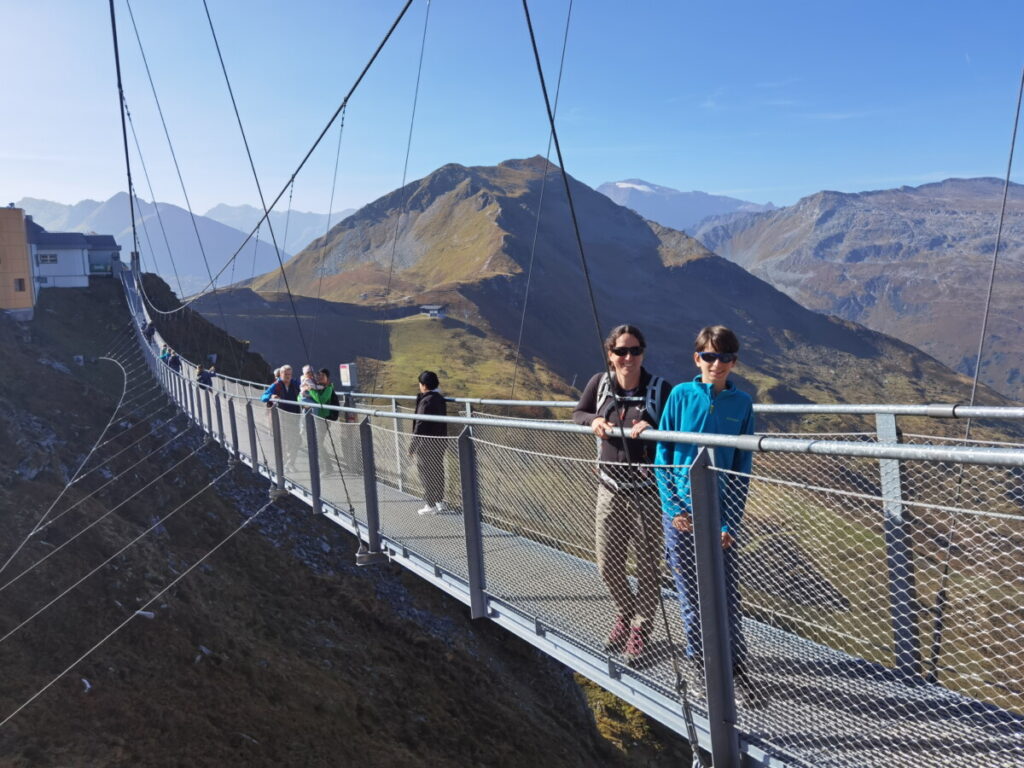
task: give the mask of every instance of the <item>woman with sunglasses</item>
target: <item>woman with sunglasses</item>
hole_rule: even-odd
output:
[[[669,382],[648,372],[642,365],[646,346],[642,332],[633,325],[619,325],[612,330],[605,341],[608,369],[594,375],[587,384],[574,412],[576,424],[588,425],[599,439],[595,546],[599,571],[615,603],[617,615],[605,646],[608,652],[622,652],[628,663],[637,665],[642,659],[657,611],[662,545],[659,498],[651,468],[655,444],[635,439],[647,428],[657,426],[661,408],[671,389]],[[636,562],[637,590],[632,589],[627,570],[627,558],[631,544]],[[616,436],[620,426],[632,439]]]
[[[700,373],[692,381],[677,385],[670,394],[659,424],[660,430],[736,435],[754,434],[754,418],[751,397],[736,388],[729,378],[737,362],[740,345],[734,332],[721,325],[704,327],[696,337],[693,360]],[[688,471],[701,446],[682,443],[658,443],[656,457],[659,490],[663,508],[663,525],[668,564],[676,585],[686,637],[686,656],[696,664],[703,666],[700,620],[697,600],[692,511]],[[736,586],[736,544],[746,500],[752,461],[752,452],[722,446],[714,448],[714,466],[727,472],[719,476],[719,498],[722,515],[721,542],[725,557],[726,592],[734,673],[737,683],[744,684],[746,649],[739,620],[739,598]]]

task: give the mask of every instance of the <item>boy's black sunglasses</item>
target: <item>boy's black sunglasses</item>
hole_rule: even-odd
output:
[[[738,359],[738,355],[734,353],[702,352],[697,353],[704,362],[713,363],[716,361],[720,361],[724,364],[728,364],[734,362]]]
[[[635,357],[637,357],[643,354],[645,348],[641,346],[632,346],[628,347],[615,347],[610,350],[612,353],[619,357],[623,357],[629,354]]]

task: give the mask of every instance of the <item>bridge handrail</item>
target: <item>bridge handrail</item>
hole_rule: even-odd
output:
[[[719,447],[727,447],[759,452],[797,453],[880,459],[939,461],[1024,467],[1024,449],[959,446],[911,445],[897,443],[830,441],[816,439],[771,437],[767,435],[744,435],[738,436],[657,430],[652,428],[645,431],[635,439],[651,442],[667,442]],[[422,421],[469,426],[502,427],[513,429],[594,435],[590,427],[570,423],[458,416],[444,416],[385,411],[368,408],[322,405],[315,403],[277,399],[275,403],[371,417],[407,421]],[[609,432],[620,439],[629,436],[621,427]],[[244,399],[259,399],[235,394]]]

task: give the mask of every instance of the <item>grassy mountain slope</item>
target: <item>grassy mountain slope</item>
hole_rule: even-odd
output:
[[[420,367],[443,368],[456,383],[465,381],[467,390],[445,385],[460,394],[508,397],[509,383],[476,374],[513,354],[526,304],[522,350],[529,367],[537,371],[536,389],[518,388],[522,396],[547,394],[574,382],[580,387],[603,363],[598,341],[613,324],[632,321],[648,336],[648,368],[679,382],[696,374],[691,358],[693,336],[705,324],[723,323],[736,329],[743,342],[741,383],[763,402],[965,402],[970,380],[905,343],[847,321],[810,311],[767,283],[715,254],[687,235],[646,220],[573,179],[571,183],[598,317],[597,330],[560,175],[539,157],[487,167],[449,165],[366,206],[285,265],[293,291],[400,313],[412,313],[420,303],[441,302],[473,338],[462,344],[443,323],[432,326],[440,345],[426,345],[419,323],[388,316],[388,351],[363,362],[372,369],[381,355],[384,380],[407,392]],[[280,276],[267,273],[252,284],[257,291],[279,290]],[[986,388],[979,395],[979,404],[1007,402]],[[395,354],[399,347],[421,350],[418,356]],[[390,293],[385,291],[395,252]],[[546,385],[545,367],[556,380]]]

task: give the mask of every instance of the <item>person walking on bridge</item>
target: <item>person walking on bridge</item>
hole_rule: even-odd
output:
[[[413,436],[410,442],[409,454],[416,457],[417,469],[424,491],[425,506],[417,511],[421,515],[435,515],[443,511],[443,500],[445,484],[444,452],[446,441],[442,440],[448,433],[448,423],[420,420],[415,420],[413,426]],[[434,371],[424,370],[419,376],[419,393],[417,397],[416,414],[442,416],[447,415],[446,400],[439,390],[439,378]]]
[[[577,424],[588,425],[599,439],[595,547],[599,572],[615,603],[617,615],[605,646],[608,652],[622,652],[628,663],[638,665],[649,648],[648,639],[656,617],[661,563],[662,539],[658,493],[652,468],[656,444],[635,439],[647,428],[657,426],[662,406],[672,387],[664,378],[653,375],[643,367],[646,345],[643,334],[636,326],[616,325],[604,342],[610,371],[595,373],[586,386],[572,416]],[[633,589],[626,569],[630,545],[636,561],[637,589]],[[613,430],[620,427],[630,436],[626,439],[613,435]]]

